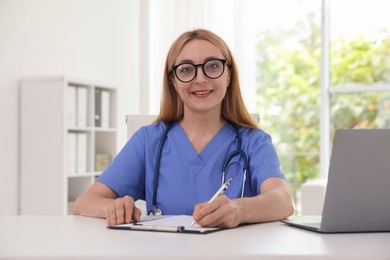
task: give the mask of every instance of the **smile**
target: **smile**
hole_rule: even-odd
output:
[[[213,91],[210,90],[208,91],[197,91],[193,92],[193,94],[198,95],[204,95],[209,94]]]

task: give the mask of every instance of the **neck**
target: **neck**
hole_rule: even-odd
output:
[[[219,130],[223,128],[227,121],[221,118],[220,114],[215,115],[205,114],[201,114],[193,115],[185,114],[183,118],[180,123],[192,145],[199,155],[201,152],[213,137],[217,134]]]
[[[185,113],[183,118],[180,123],[182,127],[186,130],[187,134],[194,132],[201,133],[214,132],[214,133],[218,131],[226,124],[226,120],[221,117],[220,112],[218,113],[212,113],[214,114],[208,113]]]

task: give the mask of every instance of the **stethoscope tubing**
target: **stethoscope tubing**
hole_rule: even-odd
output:
[[[160,141],[158,148],[156,159],[155,172],[154,176],[153,195],[152,201],[153,209],[153,214],[158,215],[156,214],[162,215],[162,214],[161,210],[157,208],[157,190],[159,178],[159,171],[162,153],[163,146],[165,141],[167,137],[167,135],[173,124],[173,122],[169,122],[171,123],[168,123],[163,135]]]
[[[244,195],[244,191],[247,173],[249,173],[249,167],[247,155],[245,153],[241,148],[242,142],[241,136],[239,132],[238,127],[234,124],[232,124],[235,130],[237,138],[237,149],[229,154],[226,158],[223,164],[222,171],[222,185],[225,181],[227,168],[233,157],[234,157],[240,154],[244,161],[243,172],[243,180],[241,192],[241,199]],[[156,159],[156,165],[154,177],[153,192],[152,204],[153,208],[148,214],[159,215],[163,214],[161,210],[157,206],[157,191],[158,185],[160,164],[161,160],[162,152],[163,147],[169,131],[173,125],[173,122],[169,122],[167,125],[159,144]]]

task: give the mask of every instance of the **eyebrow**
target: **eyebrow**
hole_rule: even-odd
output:
[[[183,60],[182,60],[179,62],[174,64],[178,64],[189,63],[196,64],[192,61],[194,60],[185,59]],[[211,56],[206,58],[202,61],[205,62],[209,61],[207,60],[218,59],[223,59],[225,58],[220,58],[215,56]]]

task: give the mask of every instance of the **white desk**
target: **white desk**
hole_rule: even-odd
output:
[[[280,222],[244,226],[234,229],[203,235],[136,231],[112,230],[105,228],[105,220],[89,218],[78,216],[6,216],[0,218],[0,259],[115,259],[194,259],[198,260],[215,259],[227,260],[232,259],[337,259],[390,259],[390,233],[340,234],[330,234],[324,235],[287,226]]]

